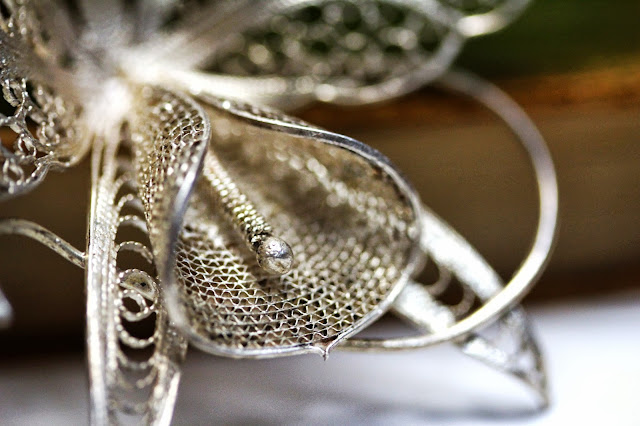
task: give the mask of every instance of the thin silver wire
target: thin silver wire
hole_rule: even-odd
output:
[[[439,86],[452,91],[467,95],[484,105],[505,122],[519,139],[526,151],[533,167],[538,187],[539,205],[539,216],[534,240],[531,249],[523,262],[506,286],[475,312],[454,325],[437,333],[416,336],[385,339],[351,339],[341,344],[340,349],[351,350],[400,350],[426,347],[449,341],[454,341],[493,322],[515,306],[528,292],[538,279],[548,260],[556,238],[558,210],[558,190],[556,173],[551,156],[542,136],[523,110],[507,95],[494,85],[470,73],[461,71],[450,71],[438,81]]]
[[[21,235],[32,239],[42,244],[55,252],[73,264],[81,268],[85,268],[85,254],[49,230],[33,222],[26,220],[14,218],[0,219],[0,235]]]
[[[85,257],[84,253],[42,226],[27,220],[12,218],[0,219],[0,235],[21,235],[32,239],[44,245],[75,265],[84,269],[85,263]],[[13,318],[13,311],[11,305],[0,289],[0,329],[5,328],[10,326]]]
[[[481,36],[499,31],[506,27],[521,15],[532,0],[511,0],[505,2],[496,8],[488,12],[479,14],[464,16],[456,21],[456,28],[458,32],[468,38]]]

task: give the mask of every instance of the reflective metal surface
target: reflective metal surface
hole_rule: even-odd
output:
[[[523,380],[545,399],[545,377],[540,355],[522,310],[516,306],[543,269],[553,242],[557,211],[557,191],[554,168],[540,135],[517,105],[490,84],[468,74],[446,71],[467,38],[497,30],[519,15],[527,1],[518,0],[460,2],[456,0],[314,1],[218,1],[190,2],[139,0],[128,6],[116,0],[80,2],[75,9],[67,2],[3,1],[0,37],[1,83],[7,107],[0,120],[15,136],[0,145],[0,198],[22,194],[41,181],[50,169],[72,166],[92,147],[92,194],[86,255],[37,225],[11,218],[0,223],[0,233],[16,233],[37,239],[87,271],[87,330],[92,424],[108,424],[131,421],[152,424],[170,423],[187,342],[213,354],[241,358],[271,357],[314,352],[326,356],[334,346],[355,349],[405,349],[454,340],[464,352]],[[410,184],[382,154],[355,140],[314,127],[258,103],[289,109],[311,101],[360,104],[397,97],[431,81],[476,99],[497,113],[515,132],[530,155],[539,185],[540,211],[538,231],[530,255],[507,285],[457,233],[423,206]],[[421,336],[382,340],[351,337],[387,312],[394,312],[425,333]],[[442,274],[438,282],[429,286],[412,281],[425,262],[436,262]],[[456,283],[466,296],[455,306],[440,303],[438,292]],[[0,323],[6,322],[11,310],[0,297]]]

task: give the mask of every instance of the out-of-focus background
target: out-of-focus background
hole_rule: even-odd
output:
[[[557,246],[547,271],[524,304],[540,312],[553,308],[558,315],[570,315],[578,304],[583,312],[598,308],[600,301],[615,313],[616,301],[626,299],[640,308],[640,2],[635,0],[536,0],[519,20],[502,32],[469,41],[456,65],[475,72],[505,89],[529,113],[548,142],[557,167],[560,190],[560,228]],[[490,114],[464,98],[427,88],[400,99],[378,105],[354,108],[314,105],[295,114],[303,119],[370,144],[387,155],[413,181],[425,202],[464,235],[506,279],[514,271],[528,249],[535,227],[537,201],[530,167],[508,130]],[[9,363],[56,353],[77,361],[84,348],[84,303],[83,272],[37,244],[18,237],[0,238],[0,283],[15,309],[15,322],[9,330],[0,331],[0,362]],[[1,215],[27,218],[43,224],[78,247],[84,247],[89,189],[89,168],[86,162],[65,174],[53,173],[30,195],[3,204]],[[545,318],[542,322],[553,328],[553,322]]]
[[[532,304],[592,297],[640,287],[640,24],[640,3],[634,0],[536,0],[518,21],[499,33],[469,41],[456,64],[491,80],[511,94],[532,117],[549,144],[558,171],[561,210],[559,238],[549,268],[525,303]],[[310,122],[360,140],[384,152],[412,181],[428,205],[463,234],[506,278],[518,265],[529,246],[535,227],[537,203],[531,169],[515,140],[501,122],[469,100],[427,88],[395,101],[371,106],[350,108],[315,105],[295,114]],[[20,237],[0,238],[0,281],[17,312],[13,327],[1,334],[5,353],[40,350],[45,340],[55,347],[82,347],[84,305],[83,272],[37,244]],[[28,195],[2,204],[2,216],[24,217],[43,224],[78,247],[84,248],[89,194],[89,168],[88,161],[66,173],[51,173],[42,185]]]

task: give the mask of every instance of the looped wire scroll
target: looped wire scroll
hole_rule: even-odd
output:
[[[124,130],[120,148],[116,154],[116,145],[98,145],[93,158],[93,183],[87,267],[87,334],[91,393],[91,424],[117,424],[123,421],[133,421],[148,424],[169,424],[175,401],[180,375],[180,365],[186,352],[187,342],[170,322],[166,311],[163,292],[157,279],[155,262],[149,244],[142,203],[138,195],[135,173],[128,147],[128,135]]]
[[[51,168],[66,168],[78,162],[88,149],[88,141],[81,119],[81,108],[61,95],[47,84],[54,80],[54,66],[45,60],[46,44],[43,40],[43,30],[30,1],[3,2],[10,15],[0,17],[0,55],[2,59],[0,66],[0,84],[4,106],[3,111],[0,115],[0,128],[5,131],[0,142],[0,199],[8,198],[28,191],[40,182]]]
[[[170,120],[163,120],[178,133],[159,132],[153,116],[142,115],[139,122],[151,131],[137,130],[137,167],[140,180],[149,187],[141,192],[150,227],[167,227],[166,216],[155,215],[157,202],[171,201],[162,212],[173,212],[172,220],[181,220],[176,212],[183,212],[186,197],[178,200],[168,195],[171,191],[194,194],[186,212],[184,228],[177,242],[177,276],[166,279],[169,313],[197,346],[216,354],[240,357],[275,356],[313,351],[324,354],[341,339],[359,330],[382,313],[406,281],[421,256],[417,240],[419,233],[417,196],[410,187],[380,154],[350,139],[314,128],[273,111],[217,98],[199,99],[209,105],[207,122],[212,121],[211,131],[200,135],[210,140],[204,162],[205,174],[228,176],[272,226],[273,232],[290,244],[297,259],[290,272],[277,277],[263,272],[234,229],[234,223],[242,223],[243,209],[224,212],[217,205],[225,188],[216,188],[209,179],[183,181],[182,186],[176,183],[188,169],[172,164],[171,150],[193,140],[187,127],[174,126]],[[162,102],[156,101],[142,111],[179,110],[180,98],[164,93]],[[164,179],[150,178],[147,169],[164,175]],[[184,123],[201,120],[196,114]],[[239,220],[229,220],[229,213],[238,215]],[[171,247],[171,241],[163,240],[164,247]]]
[[[66,168],[77,162],[84,154],[88,146],[79,123],[80,110],[41,85],[30,86],[29,80],[22,78],[5,77],[0,82],[4,99],[13,111],[10,115],[0,113],[0,128],[10,129],[9,137],[0,141],[0,198],[7,198],[28,191],[40,182],[51,168]]]

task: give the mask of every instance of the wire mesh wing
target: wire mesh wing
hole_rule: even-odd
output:
[[[146,60],[158,66],[157,72],[149,73],[147,66],[141,69],[142,78],[154,83],[171,84],[193,93],[206,93],[243,99],[288,110],[313,100],[346,104],[362,104],[399,96],[434,80],[447,70],[459,52],[466,38],[498,30],[520,14],[530,0],[379,0],[375,1],[353,0],[272,0],[258,3],[250,1],[215,2],[207,8],[183,8],[181,18],[166,28],[165,35],[142,45],[143,50],[153,53]]]
[[[225,13],[208,15],[183,29],[173,29],[164,39],[152,41],[153,49],[144,46],[144,50],[156,52],[152,61],[158,65],[158,75],[140,72],[156,83],[170,82],[186,90],[242,99],[287,109],[312,100],[356,104],[370,102],[397,96],[414,89],[437,77],[447,68],[462,46],[463,38],[449,23],[449,9],[436,2],[419,3],[408,1],[354,1],[331,0],[327,1],[262,1],[259,6],[252,2],[238,2]],[[163,65],[163,58],[171,64]]]
[[[155,89],[149,103],[139,119],[140,127],[133,126],[137,147],[137,168],[154,249],[160,259],[175,267],[165,282],[173,319],[189,334],[193,343],[208,351],[229,356],[272,356],[313,351],[322,353],[379,316],[403,286],[420,256],[417,248],[419,204],[411,188],[379,153],[350,139],[314,128],[272,111],[216,98],[199,99],[206,108],[206,116],[180,115],[177,97]],[[256,242],[266,232],[289,245],[295,258],[287,272],[276,274],[262,267]],[[195,121],[209,122],[210,136],[200,133],[196,156],[189,125]],[[194,161],[176,161],[188,151]],[[195,179],[185,178],[202,167],[202,172]],[[201,153],[200,143],[208,144],[206,154]],[[161,238],[169,238],[162,241],[153,236],[161,228]],[[191,199],[178,195],[193,192]]]

